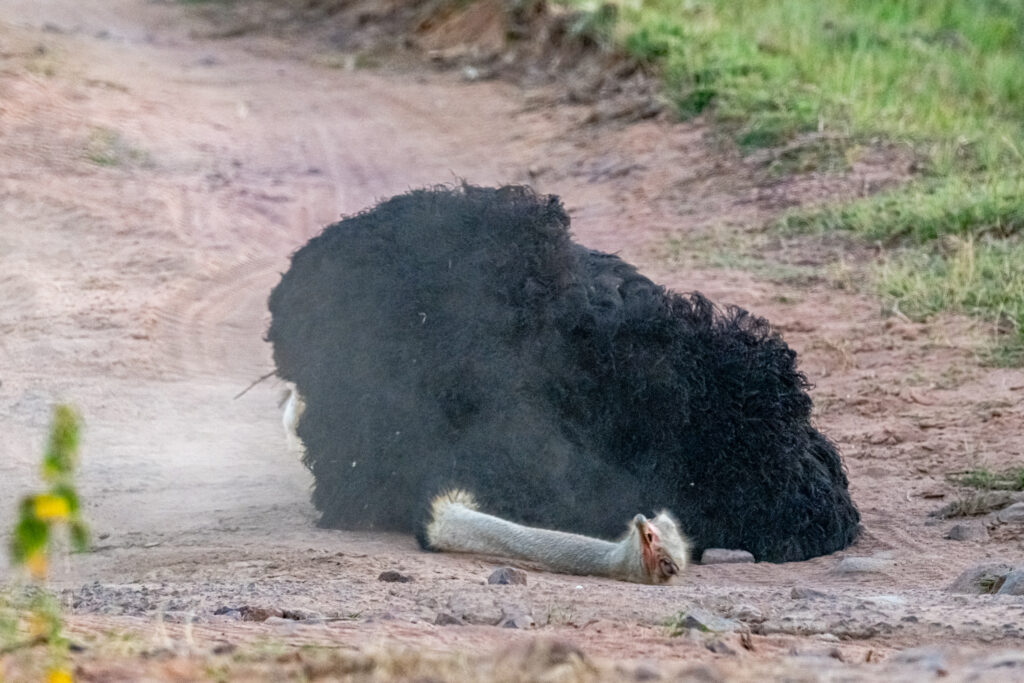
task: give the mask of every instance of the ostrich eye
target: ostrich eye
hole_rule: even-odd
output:
[[[675,563],[670,560],[666,559],[662,559],[660,562],[663,571],[666,575],[671,576],[677,575],[678,571]]]

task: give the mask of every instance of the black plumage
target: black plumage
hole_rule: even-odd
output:
[[[606,537],[617,536],[632,514],[666,508],[676,514],[698,553],[706,547],[743,548],[765,561],[798,560],[843,549],[856,537],[859,519],[837,451],[810,423],[811,401],[794,353],[765,320],[735,307],[720,311],[699,293],[680,295],[654,283],[618,257],[586,249],[570,241],[568,216],[556,197],[538,196],[526,187],[483,188],[468,186],[411,191],[332,225],[299,250],[269,299],[272,320],[268,335],[280,377],[295,383],[307,404],[298,428],[315,481],[313,499],[325,527],[401,530],[421,534],[429,500],[447,486],[471,489],[485,511],[525,524]]]

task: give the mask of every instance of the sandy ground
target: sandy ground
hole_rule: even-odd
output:
[[[976,356],[985,331],[954,317],[923,325],[883,315],[879,301],[821,279],[780,282],[737,270],[702,268],[684,254],[691,238],[751,235],[783,206],[855,193],[900,171],[865,161],[843,176],[809,175],[779,183],[708,143],[702,127],[650,121],[631,126],[585,125],[587,107],[539,106],[543,96],[500,82],[462,83],[456,75],[419,70],[349,70],[324,67],[317,44],[287,47],[254,35],[214,40],[177,5],[136,0],[3,0],[0,14],[0,529],[8,530],[17,496],[32,486],[52,403],[73,401],[86,420],[80,488],[96,538],[94,553],[74,557],[60,572],[72,631],[84,642],[119,629],[178,657],[207,653],[218,643],[275,643],[285,649],[314,642],[353,653],[390,648],[485,654],[544,637],[571,643],[595,663],[594,675],[757,677],[770,674],[800,679],[916,678],[938,672],[996,680],[1024,677],[1024,597],[954,595],[945,590],[962,569],[987,560],[1024,564],[1021,527],[1003,526],[984,541],[945,540],[953,521],[934,523],[926,513],[960,495],[945,475],[976,465],[999,467],[1024,461],[1024,371],[982,367]],[[292,252],[327,223],[399,191],[458,178],[476,183],[525,182],[564,198],[580,243],[621,254],[657,280],[765,315],[782,329],[814,383],[818,425],[841,446],[864,522],[863,537],[846,552],[801,563],[696,566],[676,587],[647,587],[530,571],[528,586],[486,586],[493,560],[421,553],[411,537],[317,530],[308,497],[310,476],[284,444],[273,380],[233,397],[273,365],[262,335],[267,325],[266,298]],[[665,619],[696,606],[737,622],[720,633],[668,636]],[[315,611],[314,619],[246,622],[215,610],[243,605]],[[793,265],[819,258],[806,244],[771,244],[772,257]],[[836,572],[845,556],[874,557],[877,572]],[[107,665],[87,649],[80,663],[86,679]],[[389,568],[410,575],[411,583],[380,583],[378,573]],[[434,625],[443,612],[465,625]],[[188,679],[195,671],[167,669],[166,676]],[[521,628],[498,628],[512,617]]]

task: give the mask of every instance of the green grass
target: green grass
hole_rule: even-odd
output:
[[[872,240],[880,240],[891,246],[905,242],[926,243],[948,235],[967,237],[1024,238],[1024,174],[1005,176],[985,174],[978,177],[959,175],[928,182],[922,182],[849,204],[793,213],[783,218],[780,225],[792,230],[803,231],[825,231],[846,230],[858,233]]]
[[[95,127],[90,132],[84,144],[83,155],[85,159],[96,165],[106,167],[115,167],[134,164],[145,165],[151,162],[149,154],[144,150],[132,145],[119,132],[103,127]]]
[[[986,490],[1024,491],[1024,467],[1018,467],[998,472],[984,468],[980,468],[952,477],[954,482],[969,487]]]
[[[1024,5],[1011,0],[894,0],[890,2],[794,0],[635,0],[620,2],[615,37],[629,54],[662,67],[668,93],[684,117],[706,113],[734,130],[736,141],[743,146],[777,145],[801,132],[818,131],[861,138],[878,134],[934,145],[934,161],[959,166],[967,149],[975,166],[994,166],[1009,158],[1021,159],[1024,120]],[[587,8],[594,2],[575,2]]]
[[[977,242],[972,239],[952,240],[948,249],[932,251],[906,250],[899,252],[881,264],[877,272],[877,282],[883,294],[895,301],[901,311],[912,317],[923,318],[940,311],[951,310],[990,319],[997,331],[1013,332],[1024,341],[1024,243],[1003,241]]]
[[[747,0],[620,0],[609,35],[621,49],[661,71],[666,94],[682,118],[701,116],[727,134],[744,153],[763,147],[796,150],[773,165],[780,174],[845,170],[844,156],[859,146],[882,143],[908,146],[920,160],[918,176],[910,184],[876,197],[811,210],[799,209],[774,224],[776,228],[814,232],[845,231],[888,247],[874,279],[877,288],[906,314],[923,317],[951,309],[991,320],[994,329],[1013,333],[1004,343],[1003,360],[1024,361],[1024,45],[1024,3],[1013,0]],[[567,0],[568,4],[595,10],[601,3]]]
[[[989,361],[999,365],[1020,365],[1024,360],[1024,173],[1000,177],[991,171],[976,175],[954,175],[941,180],[920,182],[856,202],[790,213],[775,224],[786,231],[848,231],[888,247],[886,257],[874,269],[873,278],[876,290],[911,318],[923,319],[946,310],[976,316],[991,323],[999,341],[990,353]]]
[[[849,231],[889,247],[886,256],[873,271],[876,289],[903,313],[920,320],[942,311],[960,312],[990,321],[996,333],[1005,333],[990,359],[1000,365],[1018,365],[1024,358],[1024,175],[1006,178],[981,177],[973,179],[954,176],[939,182],[916,184],[853,203],[799,211],[784,217],[776,226],[788,231]]]

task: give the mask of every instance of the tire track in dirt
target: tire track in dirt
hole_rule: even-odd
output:
[[[154,334],[162,351],[167,372],[189,378],[228,378],[238,381],[247,376],[258,376],[269,370],[269,355],[261,339],[260,329],[268,320],[264,313],[265,296],[276,265],[280,265],[280,259],[273,257],[251,258],[233,267],[219,269],[215,274],[186,289],[153,311],[159,323]]]

